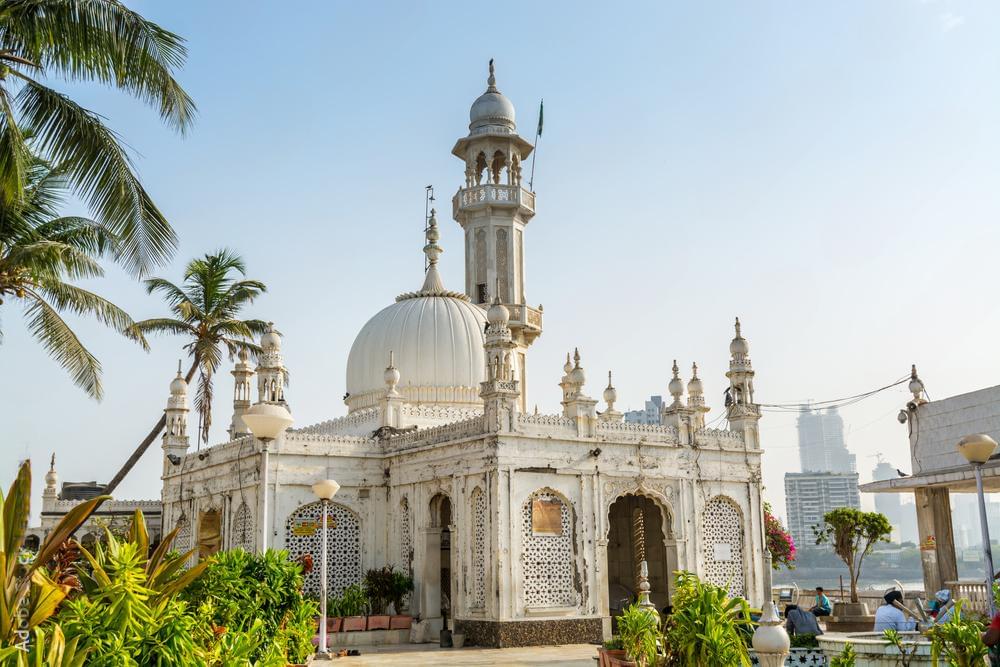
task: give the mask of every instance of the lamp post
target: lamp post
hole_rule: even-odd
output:
[[[328,479],[312,484],[312,490],[321,502],[322,513],[321,552],[321,566],[319,644],[317,656],[323,658],[328,657],[327,638],[327,607],[328,585],[327,577],[328,559],[328,504],[341,486],[335,481]]]
[[[269,469],[268,444],[274,440],[293,423],[293,419],[285,406],[279,403],[269,403],[259,402],[248,409],[242,418],[252,434],[262,442],[261,481],[262,512],[261,523],[263,529],[262,552],[268,548],[268,535],[270,528],[268,521],[268,497],[267,492]]]
[[[967,461],[973,465],[976,480],[983,547],[985,558],[985,574],[986,596],[988,601],[991,620],[996,613],[992,587],[994,573],[988,525],[986,512],[984,490],[981,468],[992,456],[998,445],[994,439],[984,434],[976,434],[963,437],[957,445],[957,449]]]

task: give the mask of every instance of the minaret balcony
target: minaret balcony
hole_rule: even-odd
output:
[[[510,313],[509,325],[512,329],[525,330],[534,334],[533,338],[541,332],[542,328],[542,310],[523,304],[504,304]]]
[[[459,189],[453,199],[453,216],[457,218],[460,212],[475,210],[487,207],[502,207],[521,208],[527,217],[533,216],[535,209],[535,194],[517,185],[484,184]]]

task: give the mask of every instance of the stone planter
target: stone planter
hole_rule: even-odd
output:
[[[818,636],[817,640],[828,660],[840,654],[846,643],[851,643],[857,656],[855,667],[896,667],[899,663],[899,651],[894,647],[888,646],[882,637],[882,633],[867,632],[863,633],[828,633]],[[917,650],[908,664],[912,667],[933,665],[930,654],[930,642],[916,632],[900,632],[905,645],[917,638]]]
[[[392,615],[390,618],[390,622],[389,629],[410,629],[412,624],[412,616],[408,615]]]
[[[625,661],[626,652],[622,649],[617,649],[615,650],[598,647],[598,663],[599,667],[610,667],[624,663],[629,664],[633,664]],[[612,662],[613,659],[617,662]]]
[[[391,617],[388,615],[372,615],[367,617],[367,630],[382,630],[390,628],[390,621]]]
[[[342,629],[345,632],[364,631],[366,628],[366,616],[349,616],[343,618]]]

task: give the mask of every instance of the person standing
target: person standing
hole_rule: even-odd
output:
[[[822,587],[817,586],[815,590],[816,591],[815,604],[810,610],[816,617],[821,617],[830,616],[832,612],[832,606],[828,597],[826,596]]]
[[[790,636],[807,634],[810,635],[820,635],[824,633],[819,626],[816,616],[808,612],[801,610],[797,605],[791,604],[785,607],[786,629]]]

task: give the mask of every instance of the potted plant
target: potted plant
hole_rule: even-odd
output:
[[[341,609],[341,599],[335,596],[332,596],[327,599],[327,629],[328,633],[335,633],[341,631],[343,621]]]
[[[390,629],[410,629],[412,622],[412,616],[402,613],[404,606],[404,600],[406,596],[414,590],[414,583],[412,577],[402,572],[394,571],[392,578],[391,591],[392,609],[393,613],[390,619]]]
[[[648,667],[655,664],[657,647],[657,642],[659,635],[659,618],[657,614],[636,604],[626,607],[619,618],[617,625],[621,642],[626,655],[626,661],[621,661],[615,658],[610,658],[610,665],[636,665],[640,667]]]
[[[615,635],[611,639],[604,642],[598,650],[598,655],[599,667],[611,667],[615,664],[612,659],[619,662],[626,660],[626,653],[623,647],[621,636]]]
[[[392,590],[393,570],[392,565],[376,569],[369,569],[364,576],[363,583],[364,590],[370,604],[371,612],[368,618],[367,630],[390,629],[390,617],[386,609],[391,599]]]
[[[368,601],[363,589],[360,585],[355,584],[345,588],[340,599],[340,612],[343,616],[342,630],[346,632],[366,630],[366,621],[365,614],[368,607]]]

